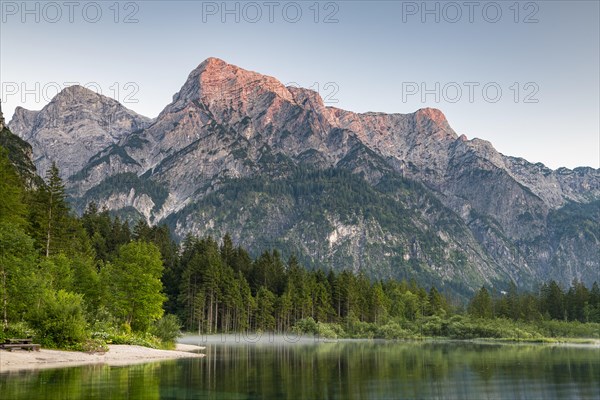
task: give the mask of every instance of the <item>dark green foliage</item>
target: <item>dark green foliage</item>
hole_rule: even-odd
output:
[[[446,301],[443,297],[435,287],[431,287],[429,292],[427,301],[428,307],[428,311],[429,315],[445,315],[448,307]]]
[[[103,261],[107,261],[110,255],[115,253],[120,246],[127,243],[131,240],[131,234],[128,222],[121,222],[118,217],[112,219],[107,209],[98,210],[96,204],[92,202],[87,207],[81,219],[82,224],[86,231],[89,237],[97,258]]]
[[[179,314],[183,316],[186,328],[208,333],[253,330],[293,331],[331,337],[364,337],[405,338],[420,335],[447,336],[457,338],[490,337],[511,337],[525,339],[542,338],[547,331],[537,327],[552,308],[555,301],[552,296],[558,295],[558,310],[551,315],[562,315],[561,319],[594,321],[600,292],[597,283],[591,291],[575,281],[567,296],[554,282],[543,286],[540,295],[520,291],[513,283],[508,291],[494,298],[484,286],[471,299],[467,313],[477,319],[455,318],[456,313],[447,298],[433,286],[427,291],[415,281],[371,281],[363,274],[355,274],[348,271],[323,273],[320,269],[309,271],[301,267],[293,255],[284,266],[277,251],[265,251],[253,262],[248,261],[247,253],[235,247],[227,235],[220,246],[211,238],[198,239],[190,235],[184,240],[180,263],[183,278],[178,305]],[[511,329],[504,329],[501,322],[492,322],[499,318],[515,323]],[[520,329],[519,324],[526,324],[527,328]]]
[[[18,226],[25,226],[25,221],[26,209],[23,203],[23,196],[22,183],[5,150],[0,146],[0,222],[12,223]]]
[[[564,293],[556,281],[552,280],[548,284],[544,284],[541,289],[541,309],[542,313],[547,314],[552,319],[566,319],[566,314]]]
[[[475,295],[472,299],[469,304],[468,309],[469,314],[475,317],[482,318],[491,318],[493,314],[492,299],[488,291],[485,287],[481,287],[481,288]]]
[[[32,150],[30,144],[15,135],[9,130],[9,129],[5,128],[0,131],[0,147],[6,150],[6,154],[20,179],[25,189],[31,189],[43,186],[43,180],[37,175],[35,166],[30,157]]]

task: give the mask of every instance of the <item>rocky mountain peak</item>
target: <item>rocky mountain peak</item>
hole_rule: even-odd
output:
[[[13,116],[10,122],[10,126],[12,131],[16,133],[19,132],[23,134],[18,134],[21,138],[25,140],[29,140],[33,130],[31,129],[34,125],[36,116],[38,115],[40,111],[28,110],[22,107],[18,106],[15,109]]]
[[[108,146],[116,142],[129,133],[141,129],[152,121],[128,109],[115,100],[78,85],[74,85],[64,89],[59,93],[40,111],[31,111],[17,107],[9,125],[15,134],[31,143],[33,150],[33,156],[37,169],[43,173],[54,160],[61,171],[61,175],[66,178],[78,172],[88,161],[91,157]]]
[[[448,135],[455,139],[459,137],[457,135],[450,126],[445,116],[441,110],[433,108],[423,108],[418,110],[415,114],[417,124],[422,130],[436,134],[442,134],[439,136],[444,136]]]
[[[100,101],[109,101],[113,99],[100,95],[92,90],[80,85],[73,85],[65,88],[54,97],[52,101],[63,102],[80,102],[85,100]]]
[[[74,85],[65,88],[55,96],[47,106],[41,111],[54,111],[54,112],[66,110],[70,112],[76,110],[82,114],[73,116],[79,119],[85,119],[94,118],[97,122],[109,124],[108,131],[114,136],[121,136],[122,131],[120,130],[118,125],[112,126],[111,122],[126,115],[132,118],[149,123],[150,119],[140,115],[128,109],[116,100],[79,85]]]
[[[267,95],[274,95],[293,102],[293,97],[289,90],[275,78],[243,69],[217,58],[208,58],[190,73],[185,83],[178,93],[174,95],[172,104],[164,111],[175,112],[182,109],[191,102],[199,101],[211,108],[221,109],[222,107],[235,109],[239,106],[253,104]]]
[[[423,118],[427,118],[435,122],[439,125],[440,124],[446,124],[448,123],[446,118],[442,111],[438,109],[426,107],[421,109],[417,110],[417,116]]]

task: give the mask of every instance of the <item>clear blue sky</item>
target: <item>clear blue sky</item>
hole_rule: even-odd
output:
[[[463,2],[372,2],[360,1],[318,2],[228,2],[225,10],[222,2],[167,1],[99,2],[77,1],[71,10],[61,2],[27,2],[2,1],[0,5],[0,75],[3,109],[8,120],[16,106],[40,110],[54,93],[68,82],[95,83],[104,95],[113,96],[138,113],[154,118],[184,83],[188,73],[207,57],[216,56],[241,67],[277,77],[282,82],[317,88],[331,105],[358,112],[373,111],[409,113],[423,107],[440,107],[457,133],[489,140],[504,154],[518,156],[553,167],[600,166],[599,87],[600,10],[598,1],[550,1],[528,2],[473,2],[471,7]]]

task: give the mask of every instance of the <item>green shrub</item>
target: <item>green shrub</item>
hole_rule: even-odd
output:
[[[422,328],[423,334],[427,336],[442,336],[447,333],[443,331],[446,330],[442,320],[439,316],[436,315],[423,319],[422,324],[423,322]]]
[[[545,336],[557,338],[563,337],[582,338],[600,338],[600,323],[591,323],[569,322],[554,320],[540,322],[540,328]]]
[[[348,318],[346,324],[346,330],[351,337],[358,338],[368,338],[370,339],[375,337],[377,328],[375,324],[364,322],[354,318]]]
[[[347,334],[341,325],[336,323],[331,323],[327,324],[333,331],[337,336],[337,338],[345,338],[348,336]]]
[[[334,324],[330,324],[318,322],[317,325],[317,333],[320,338],[331,339],[337,339],[338,335],[336,331],[331,325],[333,325]]]
[[[109,349],[105,341],[100,339],[88,339],[83,342],[79,343],[69,347],[70,350],[86,352],[91,354],[96,353],[106,353]]]
[[[133,345],[146,347],[153,348],[163,348],[162,344],[159,338],[149,333],[133,333],[129,334],[116,334],[110,337],[107,343],[121,345]]]
[[[43,294],[41,304],[32,314],[30,320],[32,326],[36,331],[36,340],[46,347],[57,347],[61,348],[68,347],[83,341],[89,337],[86,331],[86,321],[84,317],[83,299],[82,295],[69,292],[62,290],[56,291],[47,291]]]
[[[10,323],[5,327],[2,326],[0,330],[0,342],[4,342],[7,338],[32,338],[35,334],[35,330],[25,322],[14,322]]]
[[[318,333],[318,327],[316,321],[311,317],[301,319],[296,322],[292,328],[292,332],[299,334],[313,334],[313,335]]]
[[[413,336],[409,332],[405,330],[396,322],[388,322],[388,323],[377,328],[376,337],[385,339],[390,340],[405,339]]]
[[[165,347],[173,347],[174,344],[177,338],[181,336],[181,325],[178,319],[175,315],[165,315],[160,319],[154,322],[152,326],[150,331],[152,334],[160,339]]]

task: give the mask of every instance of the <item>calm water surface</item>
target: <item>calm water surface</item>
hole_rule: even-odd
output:
[[[293,344],[271,343],[236,344],[230,337],[225,344],[215,339],[207,343],[206,358],[171,361],[123,367],[91,366],[27,372],[0,373],[0,399],[302,399],[577,399],[600,399],[600,349],[533,345],[500,345],[457,343],[399,343],[363,341],[328,343],[305,342]],[[188,337],[183,342],[197,344],[199,339]]]

